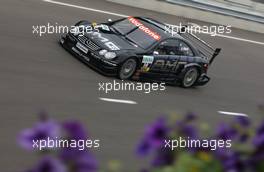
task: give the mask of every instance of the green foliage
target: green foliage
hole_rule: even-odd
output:
[[[212,172],[212,169],[214,169],[214,172],[223,172],[223,170],[219,161],[215,160],[211,155],[205,152],[200,152],[195,155],[190,153],[184,152],[182,152],[178,157],[177,161],[175,161],[174,165],[165,167],[155,170],[155,172]]]

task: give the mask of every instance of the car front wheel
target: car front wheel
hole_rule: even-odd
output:
[[[135,72],[137,67],[137,62],[134,58],[130,58],[128,59],[121,65],[119,70],[118,77],[122,80],[126,80],[131,78]]]

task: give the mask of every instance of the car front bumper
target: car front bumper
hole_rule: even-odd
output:
[[[105,75],[111,76],[115,76],[117,74],[118,68],[118,64],[114,63],[104,59],[91,50],[88,49],[88,53],[83,52],[83,51],[76,46],[77,42],[82,43],[80,42],[79,42],[77,38],[76,38],[70,34],[66,34],[61,37],[60,42],[63,47],[83,62],[91,67],[96,70]]]

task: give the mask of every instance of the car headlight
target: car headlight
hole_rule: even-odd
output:
[[[104,49],[99,51],[99,55],[104,56],[107,52],[108,51]]]
[[[116,57],[116,53],[114,52],[106,52],[104,55],[105,58],[108,59],[112,59]]]

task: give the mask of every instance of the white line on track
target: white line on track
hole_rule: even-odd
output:
[[[226,115],[235,116],[249,117],[248,116],[247,114],[240,113],[230,112],[222,111],[218,111],[218,113]]]
[[[129,100],[116,99],[106,98],[99,97],[100,100],[105,101],[117,103],[133,104],[137,104],[137,102]]]
[[[246,39],[242,38],[241,38],[230,36],[219,34],[216,35],[216,36],[224,38],[232,39],[245,42],[257,44],[262,45],[264,45],[264,42],[260,42]]]
[[[128,17],[127,15],[116,13],[111,12],[102,10],[95,9],[81,6],[67,3],[51,0],[41,0],[45,2],[46,2],[60,5],[65,6],[76,8],[77,8],[90,11],[102,13],[116,16],[121,17]],[[224,38],[236,40],[244,42],[252,43],[255,44],[264,45],[264,42],[261,42],[247,39],[243,38],[235,37],[226,35],[218,34],[216,36]]]
[[[45,2],[56,4],[70,7],[82,9],[90,11],[102,13],[116,16],[121,17],[129,17],[126,15],[120,14],[107,11],[100,10],[86,7],[81,6],[77,5],[69,4],[70,3],[65,3],[57,1],[49,0],[42,0]]]

